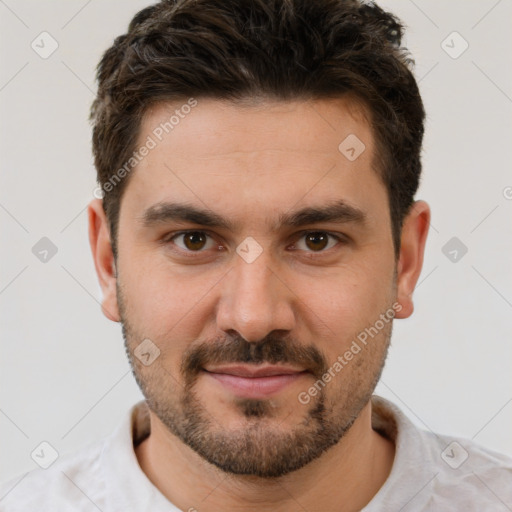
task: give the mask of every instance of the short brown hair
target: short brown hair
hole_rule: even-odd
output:
[[[417,84],[410,69],[413,62],[405,48],[400,46],[404,28],[399,19],[372,3],[355,0],[163,0],[138,12],[129,24],[128,32],[118,37],[102,57],[97,69],[98,93],[92,105],[90,118],[93,124],[93,151],[99,184],[103,190],[103,206],[108,219],[115,257],[120,201],[130,175],[111,186],[105,186],[134,153],[142,118],[150,104],[163,101],[182,101],[188,98],[215,98],[234,102],[260,98],[282,101],[338,98],[349,93],[358,98],[369,112],[376,145],[374,167],[387,188],[395,256],[399,255],[403,219],[409,211],[419,184],[421,169],[420,155],[424,129],[425,113]]]

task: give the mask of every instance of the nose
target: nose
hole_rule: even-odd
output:
[[[255,342],[263,339],[273,331],[291,331],[295,325],[294,303],[296,296],[279,275],[278,269],[274,268],[270,256],[264,251],[256,260],[249,263],[237,255],[235,256],[234,267],[226,276],[221,285],[221,294],[217,310],[217,327],[222,330],[231,334],[235,331],[248,342]]]

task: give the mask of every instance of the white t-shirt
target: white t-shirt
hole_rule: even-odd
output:
[[[438,435],[418,429],[393,403],[375,395],[372,399],[373,409],[373,428],[393,440],[396,446],[395,459],[390,476],[369,504],[364,508],[363,512],[421,512],[426,511],[501,512],[512,511],[512,459],[482,447],[469,440]],[[87,511],[118,512],[178,512],[178,508],[168,501],[150,481],[139,466],[133,446],[149,436],[150,426],[147,405],[143,400],[133,406],[113,433],[104,439],[95,442],[75,453],[61,456],[46,469],[38,468],[10,480],[0,485],[0,512],[83,512]]]

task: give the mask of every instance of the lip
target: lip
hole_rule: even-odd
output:
[[[308,371],[282,366],[265,366],[261,367],[236,365],[238,366],[229,366],[206,369],[203,369],[203,374],[218,381],[225,388],[232,393],[238,396],[248,398],[265,398],[278,392],[309,373]]]
[[[303,369],[296,369],[288,366],[272,365],[231,365],[226,366],[203,368],[209,372],[219,374],[226,374],[235,376],[251,378],[262,377],[266,377],[278,375],[289,375],[303,372]]]

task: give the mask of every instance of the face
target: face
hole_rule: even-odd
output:
[[[312,461],[343,437],[370,399],[383,367],[392,328],[392,319],[403,307],[396,302],[403,283],[397,282],[397,267],[393,250],[387,193],[372,164],[375,143],[363,111],[347,99],[240,106],[214,100],[202,99],[159,141],[154,131],[171,117],[177,105],[161,104],[148,111],[141,125],[139,147],[152,138],[157,142],[132,172],[122,199],[119,220],[115,294],[107,291],[104,308],[118,313],[133,372],[153,413],[167,430],[214,465],[229,473],[274,477],[289,473]]]

